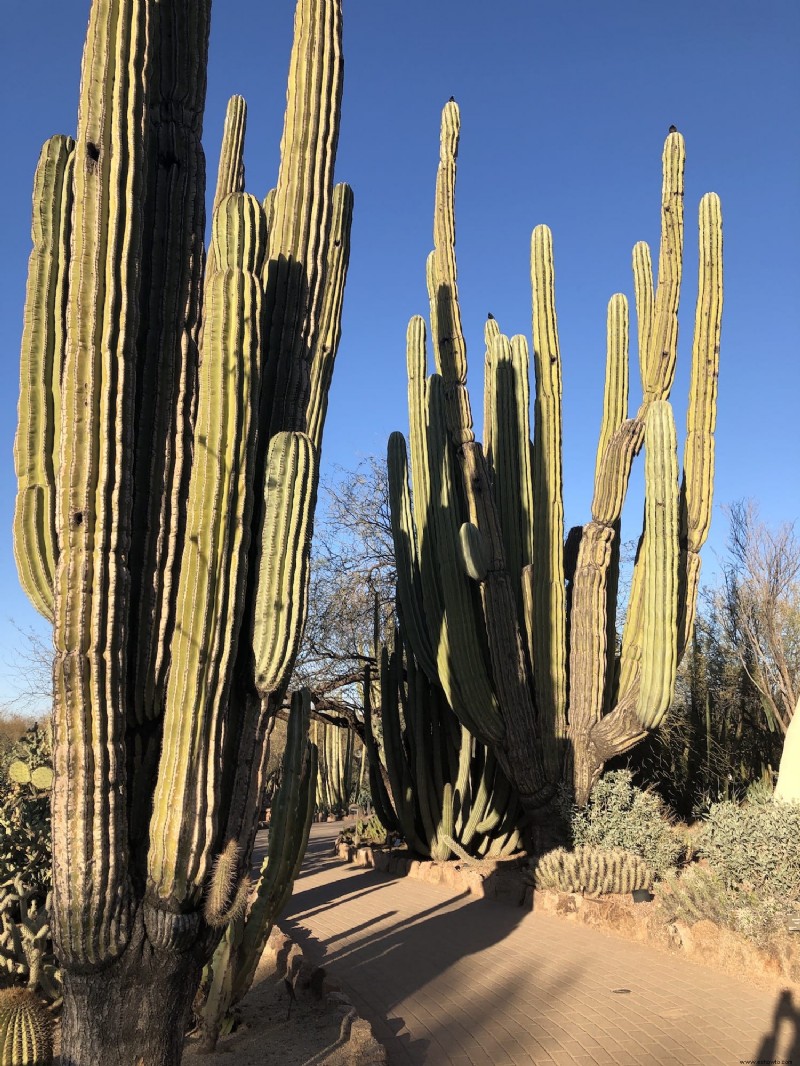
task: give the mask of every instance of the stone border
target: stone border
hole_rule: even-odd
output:
[[[312,964],[305,956],[300,946],[276,925],[272,929],[263,954],[273,961],[276,975],[289,982],[294,992],[307,992],[324,1001],[326,1010],[338,1012],[341,1016],[339,1039],[353,1066],[384,1066],[388,1061],[388,1055],[384,1047],[375,1037],[370,1023],[359,1015],[351,1000],[342,990],[338,982],[329,976],[323,967]]]
[[[468,893],[478,899],[488,899],[550,914],[607,932],[631,941],[643,943],[671,952],[680,952],[693,961],[723,973],[740,972],[757,983],[773,985],[776,981],[788,984],[800,993],[800,936],[796,945],[790,939],[788,951],[778,958],[766,954],[749,941],[707,919],[692,924],[677,922],[665,924],[653,902],[635,904],[629,895],[607,895],[595,897],[535,889],[524,876],[518,860],[480,860],[472,866],[460,861],[441,863],[411,859],[405,852],[358,847],[337,840],[333,851],[340,860],[381,871],[397,877],[406,876]]]

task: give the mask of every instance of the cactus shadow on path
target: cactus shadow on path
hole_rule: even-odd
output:
[[[317,879],[326,865],[341,870],[341,863],[329,855],[333,837],[326,835],[310,839],[307,855],[308,864],[297,879],[294,894],[280,923],[309,959],[329,966],[332,977],[342,982],[362,1015],[372,1023],[376,1036],[388,1050],[391,1063],[435,1063],[452,1061],[448,1056],[466,1049],[449,1047],[449,1034],[441,1033],[442,1041],[415,1037],[419,1019],[407,1015],[404,1007],[418,992],[435,983],[438,991],[444,975],[459,962],[503,940],[522,921],[523,909],[491,903],[469,902],[469,894],[441,891],[441,899],[409,916],[380,898],[396,892],[397,880],[372,870],[350,867],[346,878]],[[494,974],[491,969],[470,980],[469,1028],[490,1038],[492,1016],[499,1003],[514,997],[515,985],[527,978],[506,970]],[[555,1003],[577,975],[569,967],[547,984],[546,998]],[[345,930],[325,931],[325,912],[346,906],[354,918]],[[439,1015],[460,1010],[455,997],[463,1002],[457,973],[451,977],[455,1001],[431,1005]],[[486,1061],[502,1063],[501,1050],[488,1051]],[[425,1020],[427,1031],[436,1027],[433,1016]],[[325,933],[324,939],[311,932],[306,923]],[[479,906],[480,919],[470,910]],[[414,891],[413,881],[403,886]]]

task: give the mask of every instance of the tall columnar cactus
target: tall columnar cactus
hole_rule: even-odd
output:
[[[520,844],[518,825],[521,811],[510,785],[493,754],[460,723],[449,706],[441,687],[431,682],[416,663],[410,650],[396,633],[393,648],[381,647],[378,686],[373,685],[367,666],[363,683],[366,750],[371,764],[372,797],[378,815],[388,832],[399,831],[415,853],[443,862],[455,854],[454,847],[475,857],[503,855],[514,851]],[[374,686],[379,691],[382,746],[376,744],[372,722]]]
[[[222,884],[224,898],[221,907],[215,897],[218,886],[213,877],[206,901],[206,915],[211,924],[224,924],[224,935],[204,973],[202,1004],[198,1010],[205,1049],[212,1050],[229,1023],[231,1008],[243,998],[252,984],[259,961],[274,923],[289,899],[306,849],[314,809],[318,767],[317,747],[309,742],[310,699],[308,690],[293,694],[282,766],[281,783],[272,804],[268,849],[257,884],[245,905],[237,907],[238,886]],[[249,889],[249,879],[243,883]]]
[[[313,740],[319,751],[319,772],[317,780],[316,799],[317,806],[333,813],[342,813],[346,811],[350,798],[352,782],[354,737],[352,728],[331,723],[315,720],[313,724]]]
[[[71,1062],[100,1064],[123,1057],[155,1063],[178,1062],[184,1011],[219,935],[202,914],[204,892],[217,854],[235,854],[239,881],[252,853],[268,723],[285,690],[305,621],[310,543],[326,397],[338,344],[352,205],[350,189],[332,184],[342,84],[341,0],[298,0],[278,181],[263,203],[243,191],[244,100],[233,98],[227,113],[208,252],[204,252],[205,166],[201,141],[211,0],[93,0],[83,63],[77,138],[55,137],[44,147],[35,178],[33,238],[25,316],[16,463],[19,485],[14,531],[20,579],[35,606],[54,623],[54,937],[65,974],[64,1046]]]
[[[419,664],[431,681],[439,682],[460,721],[495,752],[535,824],[546,822],[557,783],[565,779],[583,804],[607,759],[630,748],[663,719],[674,693],[675,672],[692,630],[702,545],[710,522],[722,286],[720,205],[716,194],[704,195],[700,207],[700,269],[683,474],[679,484],[674,420],[668,399],[674,378],[683,237],[683,138],[671,131],[665,143],[658,280],[655,291],[649,249],[641,243],[634,250],[634,273],[643,400],[635,416],[628,417],[628,307],[621,293],[611,298],[608,314],[606,382],[590,522],[564,536],[562,493],[561,359],[555,308],[552,238],[547,226],[536,227],[532,239],[534,426],[530,424],[529,350],[525,337],[506,338],[491,315],[485,330],[484,449],[474,439],[466,381],[466,349],[460,323],[455,258],[454,186],[460,112],[452,100],[443,112],[432,253],[427,268],[436,373],[427,378],[426,331],[422,318],[411,319],[407,340],[412,497],[405,441],[399,433],[389,439],[388,458],[393,530],[398,567],[398,605],[404,629]],[[621,512],[633,459],[645,447],[646,513],[619,656],[615,629]]]

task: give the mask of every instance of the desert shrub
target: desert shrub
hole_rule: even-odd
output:
[[[680,921],[690,924],[703,920],[709,920],[720,926],[733,930],[761,947],[767,947],[770,942],[785,935],[787,918],[791,909],[786,902],[772,897],[762,898],[754,891],[729,886],[719,872],[712,868],[694,865],[681,874],[672,874],[667,877],[658,903],[668,921]]]
[[[575,845],[592,845],[605,849],[620,848],[642,858],[657,878],[661,878],[682,861],[686,851],[686,844],[672,826],[667,808],[658,794],[635,787],[631,771],[619,770],[607,774],[595,785],[586,808],[573,808],[571,819],[572,837]]]
[[[47,893],[51,880],[50,776],[51,754],[49,731],[34,724],[4,756],[0,778],[0,884],[5,884],[19,877],[28,888]]]
[[[698,851],[729,888],[755,891],[761,899],[772,897],[785,901],[800,901],[800,803],[757,802],[740,805],[728,801],[712,805],[704,822],[697,844]]]

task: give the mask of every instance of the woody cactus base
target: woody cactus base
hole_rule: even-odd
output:
[[[233,897],[222,910],[229,920],[242,896],[256,830],[267,725],[282,700],[305,622],[310,547],[322,430],[339,332],[352,203],[347,186],[332,186],[342,83],[341,0],[298,0],[277,186],[262,202],[244,191],[245,102],[235,97],[228,107],[213,213],[211,246],[205,251],[205,165],[201,141],[211,3],[207,0],[93,0],[82,68],[77,137],[53,137],[42,150],[34,184],[33,242],[26,298],[15,458],[18,483],[13,542],[22,586],[54,628],[53,940],[64,972],[63,1060],[73,1066],[101,1066],[122,1061],[168,1066],[179,1062],[189,1004],[225,926],[204,912],[207,885],[224,856]]]

